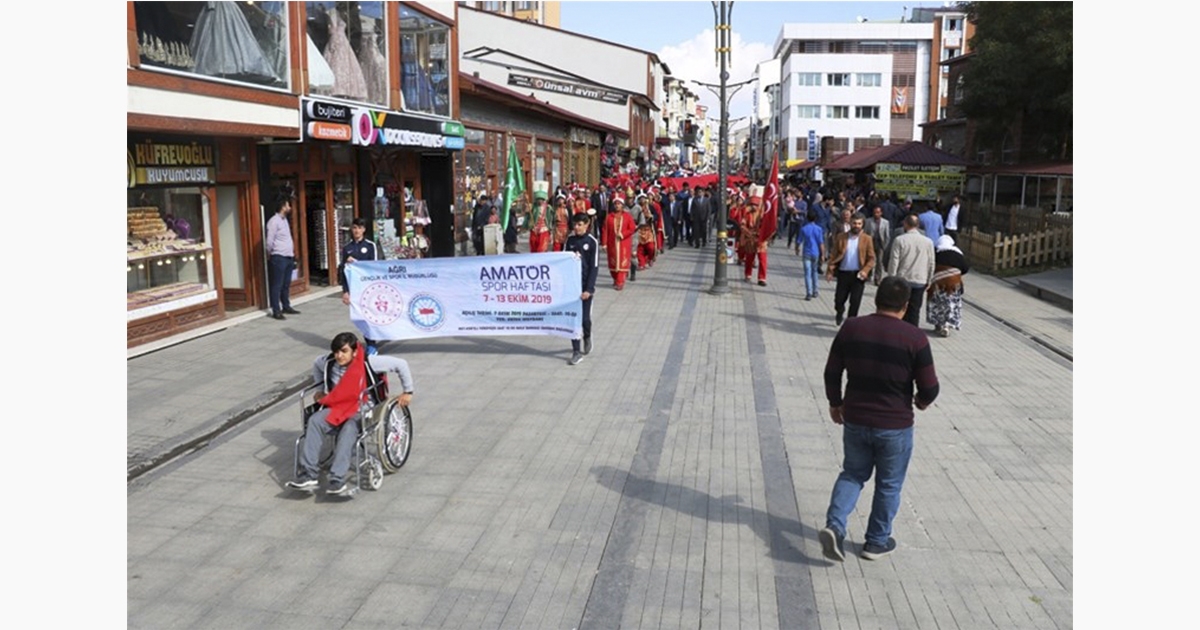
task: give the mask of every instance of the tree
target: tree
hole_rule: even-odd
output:
[[[1010,132],[1020,134],[1023,154],[1053,159],[1070,159],[1073,118],[1073,21],[1072,2],[964,2],[969,19],[975,24],[975,34],[969,42],[973,57],[963,76],[964,97],[961,105],[963,113],[976,124],[976,146],[997,147]]]

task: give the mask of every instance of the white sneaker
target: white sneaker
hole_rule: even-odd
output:
[[[583,359],[583,354],[578,351],[574,351],[571,357],[568,362],[571,365],[576,365],[580,363]]]
[[[318,487],[318,482],[314,479],[307,479],[303,480],[294,480],[286,482],[286,487],[296,490],[310,492],[314,490]]]

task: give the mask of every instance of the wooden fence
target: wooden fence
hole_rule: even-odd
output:
[[[986,233],[972,227],[960,233],[957,243],[964,253],[971,267],[988,272],[1061,262],[1068,263],[1072,260],[1072,228],[1068,220],[1066,226],[1057,226],[1030,233],[1006,236],[998,232]]]
[[[1022,235],[1040,232],[1055,227],[1070,227],[1072,214],[1068,213],[1050,213],[1041,208],[1033,207],[971,205],[964,208],[961,219],[961,225],[964,229],[974,227],[985,233],[1000,233],[1008,235]]]

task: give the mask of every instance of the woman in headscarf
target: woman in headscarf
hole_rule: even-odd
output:
[[[935,272],[928,290],[927,322],[934,326],[935,333],[942,337],[949,337],[949,328],[960,329],[961,323],[963,286],[962,275],[970,271],[963,252],[955,246],[954,239],[947,234],[938,238],[935,248]]]

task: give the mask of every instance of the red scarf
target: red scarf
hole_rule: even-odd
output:
[[[332,391],[317,402],[331,410],[326,420],[331,426],[339,426],[358,412],[361,393],[366,388],[366,373],[364,361],[365,346],[360,344],[342,377]]]

